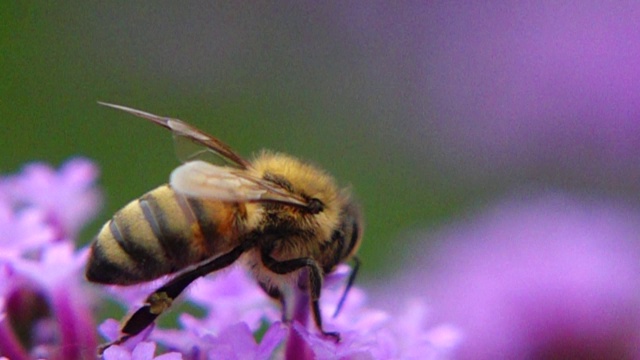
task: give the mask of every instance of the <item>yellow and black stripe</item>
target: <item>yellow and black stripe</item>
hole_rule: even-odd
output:
[[[238,210],[238,204],[225,203],[189,198],[177,193],[166,184],[151,191],[118,211],[108,223],[104,225],[93,244],[92,253],[86,272],[87,279],[98,283],[128,285],[152,280],[231,249],[238,232],[231,224],[235,224],[235,217],[243,212]]]

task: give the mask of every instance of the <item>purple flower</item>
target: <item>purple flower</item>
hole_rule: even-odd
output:
[[[25,255],[25,254],[35,251],[56,238],[56,232],[53,226],[47,223],[45,213],[39,209],[33,208],[16,209],[7,201],[2,202],[0,199],[0,247],[2,251],[0,254],[0,259],[9,259]]]
[[[217,336],[211,338],[210,348],[208,352],[209,359],[221,358],[231,360],[249,359],[262,360],[268,360],[272,357],[277,346],[279,346],[285,338],[286,332],[281,323],[277,322],[270,326],[259,344],[257,344],[253,334],[245,323],[239,323],[229,326],[225,329]]]
[[[131,352],[129,350],[122,346],[115,345],[110,347],[103,352],[103,360],[183,360],[181,354],[174,352],[168,353],[155,357],[154,355],[156,346],[153,342],[139,342]]]
[[[32,354],[45,357],[61,357],[67,359],[80,359],[95,355],[96,342],[93,317],[89,307],[91,296],[82,282],[82,270],[86,260],[87,251],[74,252],[72,243],[53,243],[42,250],[40,260],[24,259],[16,259],[8,266],[15,274],[12,291],[8,298],[20,297],[19,304],[14,300],[14,309],[9,308],[9,313],[18,317],[20,312],[43,311],[43,318],[35,319],[32,330],[32,340],[37,346],[32,349]],[[24,303],[29,304],[35,301],[37,305],[42,302],[41,307],[24,307]]]
[[[95,357],[96,348],[95,326],[90,309],[92,296],[86,288],[81,275],[87,256],[87,250],[75,251],[72,237],[97,210],[99,201],[99,193],[93,186],[96,174],[95,166],[85,160],[70,160],[57,172],[43,164],[28,165],[21,174],[0,178],[0,305],[0,354],[13,359],[42,358],[83,359]]]
[[[187,314],[182,315],[180,319],[183,325],[191,328],[200,327],[216,332],[221,330],[225,327],[240,321],[248,325],[251,331],[257,331],[265,320],[270,323],[280,320],[281,316],[280,310],[276,308],[262,289],[257,285],[255,280],[241,267],[237,266],[226,271],[201,279],[190,289],[187,297],[190,301],[207,309],[207,316],[202,319],[197,319]]]
[[[130,348],[140,341],[154,341],[160,343],[166,348],[180,352],[185,359],[270,359],[276,347],[284,341],[286,333],[282,325],[275,320],[280,319],[280,311],[268,298],[253,279],[240,267],[237,266],[198,280],[188,291],[184,298],[206,309],[206,317],[198,318],[186,313],[179,315],[181,329],[155,329],[128,341],[124,344]],[[166,279],[143,285],[146,291],[132,290],[128,287],[111,287],[110,293],[124,293],[116,296],[133,310],[140,305],[149,293]],[[117,322],[111,320],[102,324],[101,329],[109,341],[117,339]],[[260,343],[256,342],[254,335],[265,323],[270,324]],[[237,355],[245,353],[244,357]]]
[[[400,314],[391,314],[367,306],[365,292],[356,286],[352,289],[340,315],[335,319],[331,317],[342,294],[344,281],[350,268],[342,265],[336,272],[327,276],[321,300],[321,306],[326,330],[340,332],[342,340],[338,344],[332,339],[319,335],[312,322],[308,318],[308,299],[305,294],[299,298],[303,310],[296,315],[292,324],[283,324],[278,320],[281,316],[277,303],[270,301],[253,279],[239,266],[199,280],[185,296],[185,300],[194,302],[206,310],[206,315],[201,319],[185,313],[180,316],[180,329],[155,329],[146,334],[127,341],[122,345],[130,352],[140,342],[153,341],[172,351],[177,351],[186,359],[269,359],[273,358],[300,359],[312,358],[319,359],[395,359],[399,358],[432,359],[446,358],[458,342],[459,332],[448,326],[431,327],[428,322],[423,301],[415,298]],[[102,324],[101,329],[109,341],[117,339],[117,322],[111,320]],[[264,332],[259,342],[255,337],[258,332]]]
[[[465,223],[455,225],[427,238],[437,241],[437,245],[415,251],[408,267],[414,270],[396,282],[404,285],[393,289],[394,293],[418,289],[430,299],[435,319],[458,325],[465,336],[458,353],[462,359],[612,358],[638,358],[640,354],[640,250],[640,210],[595,199],[583,200],[555,194],[549,194],[540,197],[507,200]],[[398,304],[387,296],[387,307],[394,307]]]
[[[420,298],[411,299],[401,295],[405,302],[402,307],[403,311],[388,312],[367,305],[365,291],[356,287],[350,292],[341,314],[335,318],[326,317],[326,328],[330,331],[339,331],[342,340],[337,343],[318,334],[316,330],[294,323],[293,329],[312,353],[313,359],[447,359],[459,342],[460,334],[458,330],[449,325],[431,326],[428,322],[424,300]],[[322,309],[324,314],[332,314],[338,301],[343,289],[339,287],[329,287],[324,289]],[[297,340],[295,336],[290,335],[290,340]]]
[[[3,178],[0,185],[11,205],[18,209],[23,207],[37,209],[43,213],[46,218],[46,222],[56,230],[58,239],[65,238],[74,239],[80,228],[96,215],[101,203],[101,193],[95,186],[95,182],[99,174],[97,167],[87,159],[77,158],[68,161],[57,171],[45,164],[35,163],[26,166],[20,174]]]
[[[0,356],[4,355],[8,356],[12,359],[27,359],[28,357],[27,352],[21,344],[15,333],[8,314],[7,311],[7,300],[11,290],[10,285],[13,278],[5,265],[0,264]]]

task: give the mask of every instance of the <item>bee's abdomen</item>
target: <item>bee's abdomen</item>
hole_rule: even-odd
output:
[[[94,243],[86,274],[88,280],[99,283],[127,285],[152,280],[166,274],[172,273],[226,250],[235,234],[228,228],[229,218],[236,214],[230,205],[187,198],[173,191],[167,184],[148,193],[139,199],[130,203],[114,215],[112,219],[103,226]]]

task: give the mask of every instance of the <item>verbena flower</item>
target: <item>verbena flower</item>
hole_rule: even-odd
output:
[[[626,206],[595,199],[585,200],[557,194],[547,194],[542,196],[507,200],[462,224],[456,224],[435,234],[420,237],[422,245],[434,240],[439,244],[414,250],[405,268],[413,269],[394,282],[393,292],[413,291],[427,296],[434,311],[433,318],[460,326],[464,336],[457,354],[462,359],[627,359],[640,357],[640,226],[640,210]],[[396,307],[400,303],[386,296],[388,307]],[[391,289],[385,288],[378,293],[380,298]]]
[[[98,169],[88,160],[77,159],[66,162],[58,172],[44,164],[33,164],[26,166],[20,174],[0,178],[0,305],[0,354],[14,360],[33,358],[72,359],[85,359],[94,357],[97,344],[94,321],[90,310],[91,296],[81,278],[88,251],[74,251],[75,235],[88,219],[95,214],[99,206],[100,194],[94,184]]]

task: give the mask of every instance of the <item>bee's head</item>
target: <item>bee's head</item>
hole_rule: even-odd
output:
[[[306,201],[306,207],[297,209],[300,215],[309,221],[316,222],[330,234],[330,228],[338,227],[340,214],[348,198],[338,188],[333,178],[322,170],[288,155],[278,153],[262,152],[252,163],[259,176],[264,179],[269,181],[288,192],[295,194]],[[310,214],[314,218],[309,218]]]

